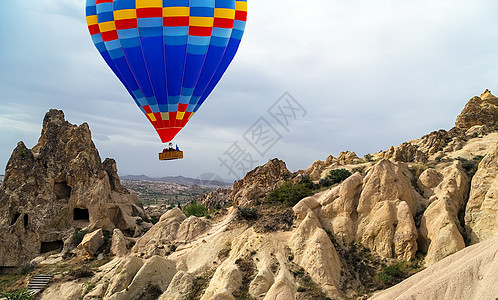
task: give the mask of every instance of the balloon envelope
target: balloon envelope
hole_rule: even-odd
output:
[[[163,142],[169,142],[186,124],[202,104],[217,84],[233,59],[238,48],[244,31],[247,13],[247,0],[86,0],[86,19],[93,42],[105,61],[123,84],[142,111],[155,128]]]

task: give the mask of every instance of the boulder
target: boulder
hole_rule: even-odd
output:
[[[115,255],[116,256],[124,256],[129,253],[128,252],[127,246],[128,242],[122,231],[116,228],[113,232],[111,246],[111,253]]]
[[[181,224],[187,218],[179,208],[175,208],[165,213],[160,219],[159,222],[152,226],[148,232],[140,238],[137,241],[131,252],[137,254],[139,254],[147,258],[157,255],[165,256],[171,252],[171,249],[176,239],[177,234]]]
[[[102,229],[98,229],[91,233],[86,234],[83,239],[81,243],[77,246],[76,252],[78,256],[93,257],[94,257],[100,247],[104,244],[104,240],[103,231]]]

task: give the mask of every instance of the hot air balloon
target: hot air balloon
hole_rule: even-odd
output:
[[[103,58],[122,83],[136,103],[156,130],[163,143],[170,142],[195,114],[218,83],[235,56],[244,32],[247,13],[247,0],[86,0],[86,19],[93,42]]]

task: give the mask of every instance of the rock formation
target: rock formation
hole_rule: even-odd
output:
[[[403,165],[397,165],[387,160],[381,160],[363,177],[358,173],[350,177],[340,185],[322,193],[302,200],[293,209],[299,218],[311,211],[316,212],[323,227],[331,232],[337,240],[346,246],[356,241],[385,258],[395,258],[407,260],[414,258],[418,247],[417,240],[418,235],[413,216],[419,211],[424,203],[422,197],[418,194],[410,183],[409,172]]]
[[[479,164],[478,169],[472,180],[470,196],[466,207],[465,218],[467,229],[470,234],[471,242],[476,243],[493,237],[498,236],[498,143],[496,143],[494,150],[486,155]]]
[[[498,294],[498,271],[498,238],[494,238],[466,248],[440,261],[391,288],[375,294],[370,300],[403,300],[413,299],[417,300],[432,299],[452,299],[456,300],[481,299],[494,299]]]
[[[286,180],[290,178],[292,174],[286,167],[285,163],[282,161],[274,158],[264,165],[256,168],[248,173],[242,180],[235,182],[232,188],[232,201],[235,206],[243,206],[248,204],[265,196],[269,192],[282,185]]]
[[[229,190],[217,190],[203,196],[201,201],[211,209],[224,208],[208,217],[186,216],[179,207],[163,212],[164,207],[149,211],[158,221],[151,229],[135,227],[135,238],[125,237],[133,233],[124,224],[134,223],[134,210],[120,221],[107,227],[105,220],[96,221],[88,220],[87,234],[78,249],[82,254],[72,260],[59,255],[43,261],[71,263],[80,263],[83,254],[92,262],[100,258],[90,258],[102,240],[102,229],[114,229],[109,254],[98,254],[109,262],[94,270],[94,277],[71,281],[65,273],[41,295],[41,299],[169,299],[201,299],[205,300],[244,299],[290,300],[295,299],[363,299],[377,288],[394,284],[389,278],[398,276],[396,268],[405,279],[423,265],[428,268],[392,288],[374,295],[373,299],[486,299],[497,296],[496,284],[497,230],[498,135],[490,118],[475,124],[469,121],[470,117],[461,117],[473,127],[437,131],[361,159],[353,152],[345,151],[336,158],[330,156],[324,161],[317,161],[307,169],[292,174],[281,160],[274,159],[250,172]],[[302,181],[307,175],[316,182],[338,167],[350,170],[353,174],[342,182],[328,187],[305,187],[317,193],[300,200],[292,209],[294,217],[286,203],[266,202],[268,194],[288,181],[286,188],[279,191],[282,195],[294,189],[303,188]],[[129,195],[120,185],[113,161],[100,162],[95,168],[103,175],[105,190],[120,195]],[[10,175],[16,178],[30,170],[12,157],[13,165],[0,195],[4,198],[7,191],[15,204],[22,200],[23,194],[9,192],[21,188],[9,181]],[[1,210],[9,220],[14,215],[13,228],[23,229],[23,210],[16,210],[10,215]],[[34,165],[39,158],[30,151],[23,152],[17,149],[13,156],[28,160]],[[287,218],[286,226],[278,222],[268,230],[260,231],[269,218]],[[480,97],[483,109],[489,109],[494,98],[487,92]],[[71,171],[65,178],[72,189],[68,201],[76,197]],[[28,176],[23,189],[30,190],[29,184],[42,184]],[[63,194],[64,188],[61,184],[54,193]],[[472,115],[464,110],[461,116]]]
[[[209,210],[220,209],[226,207],[232,206],[232,190],[228,189],[218,188],[202,196],[200,202],[204,204]]]
[[[116,170],[116,163],[111,159],[107,159],[102,163],[98,152],[91,139],[90,129],[86,123],[77,126],[65,121],[63,111],[51,110],[45,115],[41,136],[36,146],[29,150],[21,141],[14,150],[5,170],[5,179],[0,189],[0,263],[0,267],[17,267],[22,266],[41,253],[73,247],[71,238],[76,228],[85,228],[88,232],[100,228],[111,231],[116,228],[133,233],[140,229],[135,220],[146,217],[139,199],[121,186]]]
[[[464,109],[461,113],[457,118],[455,124],[458,128],[467,129],[477,125],[485,125],[491,127],[498,125],[498,98],[491,94],[490,90],[486,90],[480,97],[475,97],[470,100],[466,105]]]
[[[436,169],[428,169],[421,174],[417,183],[418,187],[423,191],[423,195],[429,200],[429,205],[422,216],[420,230],[420,242],[421,250],[427,254],[425,261],[427,266],[451,254],[463,249],[465,245],[458,217],[458,213],[464,209],[466,199],[469,189],[469,180],[463,170],[459,161],[455,161],[451,165]]]

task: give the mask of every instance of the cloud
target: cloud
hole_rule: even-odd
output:
[[[319,0],[305,3],[301,1],[250,1],[247,29],[238,54],[222,80],[201,109],[175,139],[185,151],[185,160],[165,163],[157,161],[157,154],[163,147],[155,132],[93,46],[85,24],[83,0],[49,0],[23,1],[5,0],[0,11],[0,70],[0,164],[5,164],[18,139],[26,140],[28,145],[36,144],[44,113],[51,108],[63,109],[68,120],[73,123],[88,122],[102,157],[116,157],[121,174],[174,175],[196,176],[208,172],[228,176],[217,159],[237,140],[249,150],[251,145],[244,144],[242,136],[259,117],[268,117],[267,110],[286,90],[309,111],[306,117],[297,121],[290,130],[282,132],[283,138],[266,155],[257,157],[262,163],[273,157],[284,158],[291,170],[304,169],[315,160],[346,150],[356,151],[359,155],[378,151],[441,128],[449,129],[468,99],[488,88],[494,90],[498,81],[498,41],[496,37],[498,2],[493,0],[471,1],[461,0],[353,1]]]

